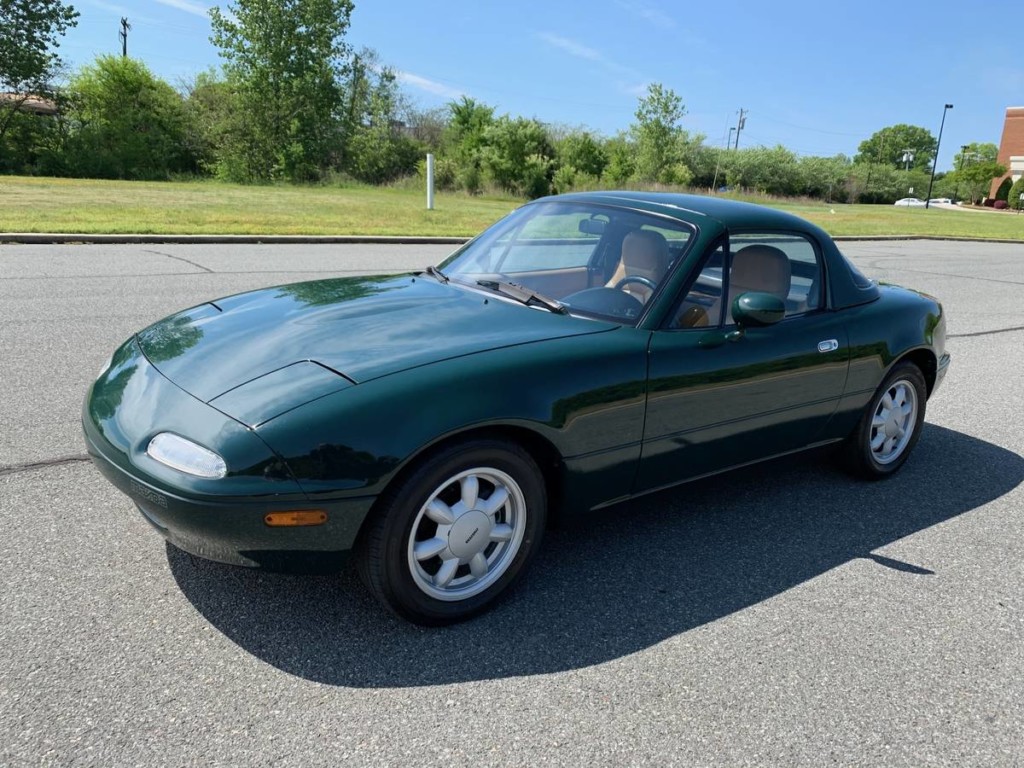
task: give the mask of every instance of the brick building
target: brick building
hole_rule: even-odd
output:
[[[1006,174],[993,180],[990,190],[990,197],[995,197],[998,189],[1009,180],[1010,185],[1017,181],[1024,173],[1024,107],[1011,107],[1006,110],[1005,121],[997,161],[1008,169]]]

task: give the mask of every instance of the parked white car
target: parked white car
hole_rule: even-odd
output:
[[[917,198],[905,198],[895,201],[894,206],[920,207],[924,207],[927,203]]]
[[[943,197],[941,198],[937,198],[929,199],[929,204],[952,204],[952,199]]]

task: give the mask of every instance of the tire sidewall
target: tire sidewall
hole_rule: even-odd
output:
[[[389,606],[400,615],[417,623],[430,625],[450,623],[468,618],[487,608],[521,576],[539,546],[545,527],[547,498],[540,471],[530,456],[516,445],[494,440],[485,440],[449,447],[425,462],[394,489],[386,509],[380,511],[385,515],[381,570],[383,585]],[[409,569],[408,558],[409,540],[414,534],[413,525],[422,507],[439,485],[463,471],[479,467],[488,467],[501,470],[511,476],[519,486],[524,496],[526,523],[523,538],[513,560],[500,578],[483,592],[459,601],[443,601],[429,596],[417,586]]]
[[[894,367],[886,377],[873,397],[863,418],[857,433],[857,449],[861,465],[868,476],[875,478],[884,478],[895,474],[908,459],[920,437],[925,417],[927,391],[924,377],[919,368],[911,363],[901,363]],[[916,416],[910,440],[896,459],[886,464],[878,463],[870,446],[872,421],[874,414],[886,392],[898,381],[906,381],[913,386],[917,400]]]

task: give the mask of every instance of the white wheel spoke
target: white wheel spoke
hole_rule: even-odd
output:
[[[448,542],[444,539],[435,537],[429,540],[417,542],[414,547],[414,556],[419,561],[426,560],[438,555],[448,547]]]
[[[880,430],[871,440],[870,446],[873,451],[878,451],[882,446],[886,439],[885,432]]]
[[[894,405],[898,407],[903,405],[906,401],[906,394],[905,390],[902,386],[895,389],[895,395],[893,399]]]
[[[459,566],[459,561],[454,558],[448,560],[444,560],[441,567],[433,578],[434,585],[438,587],[446,587],[452,580]]]
[[[440,525],[452,525],[455,521],[455,517],[449,506],[442,501],[435,498],[430,501],[427,507],[426,512],[427,517]]]
[[[500,508],[504,506],[509,496],[508,491],[503,487],[498,486],[488,499],[482,502],[479,509],[489,516],[493,516]]]
[[[897,438],[893,437],[885,441],[885,444],[883,449],[885,454],[891,454],[895,446]]]
[[[890,410],[894,407],[894,403],[892,398],[890,392],[886,392],[881,401],[886,410]]]
[[[459,602],[484,593],[497,584],[512,565],[523,544],[529,513],[523,491],[516,478],[503,470],[485,465],[468,467],[445,478],[439,476],[434,490],[420,509],[407,535],[405,560],[416,587],[431,599],[448,602]]]
[[[479,483],[478,478],[474,475],[468,475],[460,481],[462,503],[467,510],[475,508],[477,503],[479,491]]]
[[[872,420],[871,428],[879,428],[884,427],[888,419],[888,414],[884,413],[880,414],[876,413]]]
[[[490,537],[490,541],[508,541],[512,539],[514,532],[511,526],[503,523],[495,525],[491,532]]]
[[[477,578],[481,578],[487,574],[488,570],[488,564],[486,558],[482,552],[479,552],[471,558],[469,562],[470,572]]]

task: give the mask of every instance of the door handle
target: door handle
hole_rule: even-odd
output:
[[[837,339],[827,339],[819,342],[817,346],[819,352],[825,353],[837,350],[839,346]]]

